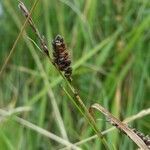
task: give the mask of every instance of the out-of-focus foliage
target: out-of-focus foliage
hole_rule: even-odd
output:
[[[61,34],[65,40],[72,57],[73,73],[74,84],[77,88],[87,107],[94,103],[99,103],[109,110],[113,114],[118,118],[122,120],[129,116],[133,115],[150,106],[150,77],[149,79],[150,71],[149,67],[150,63],[150,5],[149,0],[128,0],[124,1],[118,0],[48,0],[41,0],[36,7],[32,16],[39,30],[46,38],[50,51],[52,39],[58,34]],[[93,135],[94,132],[80,113],[68,98],[63,91],[61,85],[65,86],[63,81],[53,67],[45,57],[31,42],[25,35],[18,42],[9,62],[0,79],[0,108],[7,109],[26,106],[30,106],[32,110],[17,115],[61,137],[65,139],[67,133],[68,140],[72,143],[80,141]],[[12,116],[0,122],[0,149],[4,150],[17,149],[58,149],[64,147],[59,143],[55,142],[44,136],[21,125],[15,121]],[[0,67],[2,67],[25,20],[17,6],[18,1],[6,0],[0,0]],[[108,142],[118,149],[124,150],[129,149],[134,149],[135,145],[124,135],[116,131],[107,134],[106,138]],[[129,124],[147,134],[150,132],[149,117],[144,117]],[[97,150],[101,148],[101,143],[97,138],[87,143],[81,144],[80,147],[84,149],[95,149]],[[102,116],[99,113],[98,117],[101,118],[97,123],[100,130],[104,130],[109,127],[107,121],[102,119]],[[57,103],[64,125],[60,125],[61,119],[54,113],[57,108],[52,105],[52,100]],[[27,35],[39,44],[39,42],[28,25],[26,28]],[[34,1],[25,0],[25,3],[28,8],[32,7]],[[49,82],[51,87],[47,86],[44,82]],[[49,92],[53,94],[54,98],[49,96]],[[46,77],[42,76],[46,72]],[[117,33],[117,37],[113,35]]]

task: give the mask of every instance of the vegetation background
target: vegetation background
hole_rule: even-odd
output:
[[[118,0],[41,0],[36,7],[32,16],[39,30],[46,38],[50,51],[52,39],[59,33],[64,37],[72,57],[73,75],[74,83],[86,105],[88,107],[94,103],[99,103],[106,108],[119,119],[122,120],[139,112],[150,107],[150,60],[150,4],[149,0],[125,0],[127,1]],[[85,143],[83,141],[95,134],[87,122],[74,105],[68,98],[61,87],[65,86],[63,81],[54,68],[45,57],[33,44],[25,34],[24,34],[17,44],[8,64],[0,78],[0,150],[14,150],[19,149],[24,150],[45,149],[60,149],[64,147],[64,141],[69,141],[70,143],[83,142],[77,146],[86,150],[94,149],[96,150],[101,149],[101,143],[97,137]],[[12,47],[25,19],[18,8],[18,0],[0,0],[0,67],[2,67]],[[106,138],[109,144],[116,149],[126,150],[127,149],[135,149],[135,145],[129,138],[115,130],[106,134]],[[146,134],[150,134],[150,116],[149,115],[129,123],[131,126],[136,128]],[[101,131],[105,130],[111,127],[105,118],[100,114],[98,114],[98,126]],[[26,28],[27,35],[37,43],[39,42],[28,25]],[[27,0],[23,3],[30,9],[35,1]],[[54,139],[55,135],[61,137],[60,141]],[[25,120],[16,118],[16,115]],[[52,138],[49,132],[53,133]]]

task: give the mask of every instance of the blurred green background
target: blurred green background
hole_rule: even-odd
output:
[[[122,120],[139,112],[150,107],[150,34],[150,1],[148,0],[87,0],[41,0],[36,7],[32,16],[39,30],[46,38],[50,51],[52,39],[58,34],[63,36],[71,54],[73,70],[73,81],[86,105],[88,107],[94,103],[99,103],[106,108],[119,119]],[[12,55],[8,64],[0,78],[0,150],[14,150],[18,149],[23,150],[36,150],[60,149],[65,146],[58,141],[55,141],[48,137],[44,131],[33,131],[36,127],[31,125],[16,118],[16,115],[23,119],[52,133],[71,143],[75,143],[90,137],[95,134],[87,122],[74,105],[68,98],[61,87],[65,86],[64,82],[57,72],[42,53],[36,48],[26,35],[34,40],[38,44],[40,43],[28,25],[25,30],[27,34],[22,36],[17,45]],[[18,0],[0,0],[0,68],[3,65],[15,41],[25,20],[18,8]],[[135,144],[127,137],[121,133],[115,130],[106,134],[106,138],[109,144],[116,149],[126,150],[127,149],[135,149]],[[150,117],[149,115],[142,118],[135,120],[129,124],[146,134],[150,134]],[[102,149],[100,140],[96,138],[77,146],[83,149],[88,150],[93,149],[97,150]],[[100,114],[98,114],[98,126],[101,131],[111,127],[105,118]],[[25,4],[30,9],[35,1],[26,0]],[[11,115],[7,114],[9,111]],[[31,109],[29,112],[28,107]]]

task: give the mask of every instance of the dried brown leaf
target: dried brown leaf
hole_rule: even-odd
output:
[[[138,147],[144,150],[149,150],[149,149],[143,140],[131,129],[127,126],[128,125],[122,122],[116,118],[109,112],[99,104],[96,103],[92,105],[89,110],[92,115],[93,115],[94,111],[95,110],[99,111],[105,115],[105,116],[109,121],[109,122],[123,133],[127,135]]]

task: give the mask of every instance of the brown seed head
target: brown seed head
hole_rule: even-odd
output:
[[[59,70],[64,72],[65,77],[70,81],[71,81],[71,79],[72,69],[70,65],[71,65],[71,61],[69,57],[68,50],[67,52],[66,46],[64,42],[64,39],[59,35],[57,35],[53,41],[52,43],[53,49],[54,50],[53,53],[54,60],[53,58],[54,63],[58,66]]]

